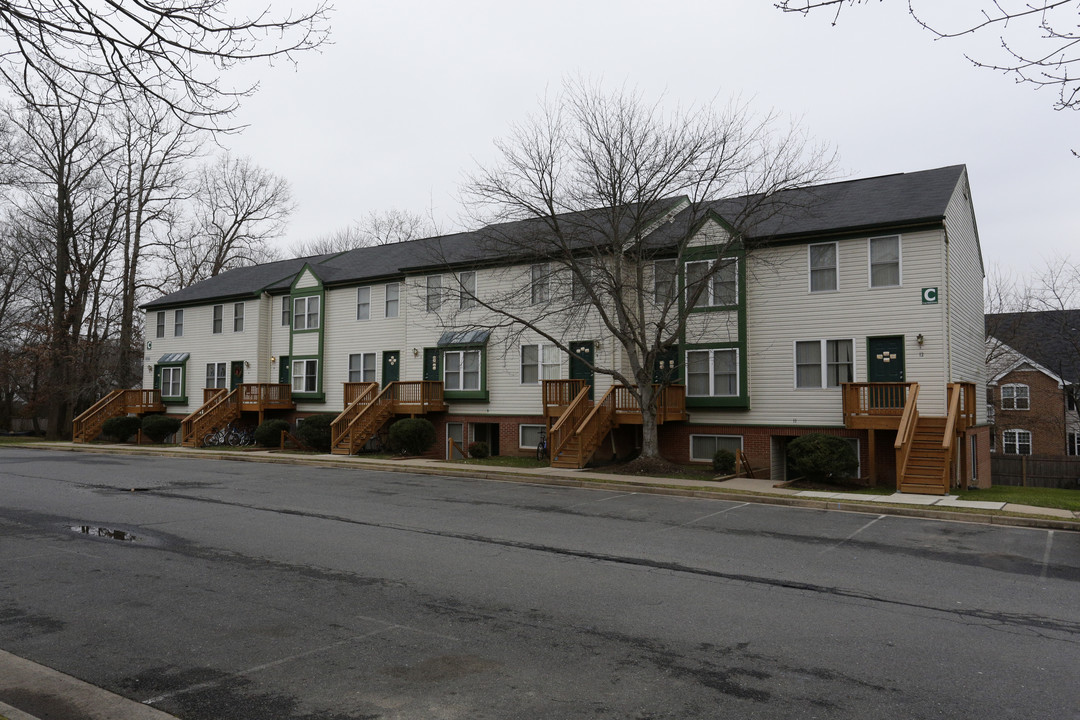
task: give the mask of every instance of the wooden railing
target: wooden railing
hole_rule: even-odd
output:
[[[582,383],[576,396],[570,400],[567,407],[550,431],[548,442],[550,459],[554,461],[565,448],[571,439],[576,435],[578,427],[592,409],[592,402],[588,398],[588,392],[589,388]]]
[[[362,397],[373,397],[378,391],[378,382],[362,381],[360,382],[347,382],[343,383],[344,393],[344,406],[347,407],[352,404],[358,399]]]
[[[226,424],[240,415],[240,387],[227,393],[219,393],[208,403],[203,405],[183,419],[181,427],[181,443],[186,446],[199,447],[204,436],[213,430]]]
[[[587,387],[583,379],[570,379],[566,380],[542,380],[542,400],[545,416],[559,415],[561,413],[554,410],[568,407],[578,395],[583,387]]]
[[[942,441],[942,448],[946,453],[945,476],[943,480],[947,492],[949,485],[949,475],[958,449],[955,442],[955,436],[965,432],[970,427],[976,423],[976,405],[977,401],[974,383],[949,383],[948,388],[948,411]],[[961,482],[963,489],[967,489],[967,473],[963,473]],[[968,461],[973,462],[973,458]]]
[[[338,446],[353,420],[357,417],[366,405],[371,402],[378,393],[378,383],[372,382],[358,382],[354,383],[346,383],[344,388],[346,405],[345,409],[331,422],[332,447]]]
[[[282,383],[244,383],[239,386],[240,394],[240,402],[244,410],[287,409],[294,407],[291,395],[291,385]]]
[[[74,442],[89,442],[99,435],[104,424],[110,418],[131,413],[138,414],[163,411],[165,408],[161,400],[160,389],[136,389],[113,390],[73,420],[72,437]]]
[[[842,411],[845,424],[849,427],[865,428],[874,427],[883,428],[896,427],[896,423],[903,414],[911,389],[917,383],[842,383]]]
[[[397,410],[403,413],[421,413],[445,410],[446,408],[442,381],[398,381],[390,384],[388,388],[394,388],[394,398],[397,406]]]
[[[578,427],[577,433],[579,437],[579,456],[578,463],[579,467],[584,467],[588,460],[610,430],[616,413],[616,399],[619,386],[613,386],[608,390],[600,401],[596,403],[584,420]]]
[[[209,402],[219,394],[229,392],[224,388],[204,388],[203,393],[203,405]]]
[[[905,405],[901,417],[894,446],[897,454],[897,481],[900,482],[904,476],[911,453],[915,431],[918,423],[919,415],[917,408],[917,402],[919,387],[917,383],[912,383],[910,390],[907,394]]]
[[[336,431],[332,428],[332,447],[334,451],[354,453],[372,438],[389,418],[396,414],[421,414],[446,410],[442,381],[392,382],[367,403],[356,403],[359,410],[346,419],[339,415],[335,422],[338,426]]]
[[[679,385],[670,385],[662,388],[658,385],[654,385],[653,389],[656,394],[656,419],[658,423],[675,420],[686,420],[685,386]],[[634,396],[631,387],[623,385],[613,386],[616,392],[614,409],[616,421],[621,417],[631,416],[636,420],[640,420],[641,411],[640,405]]]

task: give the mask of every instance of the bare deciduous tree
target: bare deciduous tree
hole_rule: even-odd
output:
[[[369,211],[364,219],[347,227],[309,241],[298,243],[292,252],[295,257],[303,257],[344,252],[358,248],[384,245],[412,240],[434,234],[434,226],[422,215],[406,210],[391,209],[384,211]]]
[[[653,377],[658,364],[684,338],[710,335],[705,313],[690,312],[714,292],[726,292],[734,256],[754,221],[778,211],[777,197],[782,191],[822,181],[833,171],[832,151],[810,143],[796,126],[781,127],[777,115],[755,116],[745,104],[733,103],[721,111],[710,105],[671,112],[629,90],[608,94],[598,85],[573,80],[536,115],[514,128],[511,137],[497,142],[499,161],[474,173],[464,190],[477,219],[499,221],[480,233],[485,255],[515,261],[495,285],[477,293],[467,282],[447,290],[462,300],[443,304],[443,308],[470,308],[467,313],[452,313],[444,320],[452,327],[498,328],[508,345],[527,332],[573,356],[571,344],[586,332],[613,339],[617,350],[595,357],[573,355],[597,372],[630,387],[643,412],[643,458],[658,458],[657,398],[671,377]],[[702,226],[719,198],[740,196],[724,207],[724,233]],[[691,255],[702,261],[685,294],[678,292],[677,271]],[[703,232],[711,234],[708,249],[691,245]]]
[[[1058,94],[1054,109],[1077,109],[1080,105],[1080,74],[1075,70],[1080,64],[1080,34],[1077,29],[1080,4],[1077,0],[1038,0],[1020,3],[984,0],[972,20],[955,28],[947,28],[926,19],[926,15],[916,9],[917,0],[908,0],[908,12],[915,21],[939,39],[956,38],[967,35],[998,33],[1004,56],[999,60],[966,56],[975,66],[1008,73],[1019,82],[1041,87],[1054,87]],[[871,0],[778,0],[776,7],[786,12],[807,13],[825,8],[833,12],[833,24],[838,23],[843,8],[867,3]]]
[[[175,225],[159,252],[163,265],[163,275],[156,284],[159,290],[172,291],[219,274],[228,269],[276,260],[276,252],[269,242],[281,235],[294,208],[288,181],[258,166],[250,158],[235,158],[226,154],[201,169],[191,198],[188,217]]]
[[[140,97],[164,103],[182,122],[212,127],[237,107],[239,99],[251,92],[253,87],[229,88],[221,85],[219,72],[233,65],[259,59],[293,59],[297,53],[320,46],[327,38],[329,6],[323,2],[311,3],[311,10],[274,15],[268,7],[248,16],[235,14],[236,3],[225,0],[140,0],[132,3],[109,0],[3,0],[0,4],[0,36],[7,40],[0,48],[0,74],[21,85],[23,75],[40,71],[61,81],[57,87],[70,89],[74,97],[86,98],[88,91],[101,100],[119,88],[128,97]]]

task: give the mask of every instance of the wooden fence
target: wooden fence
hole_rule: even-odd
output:
[[[991,475],[993,485],[1055,488],[1068,489],[1080,489],[1080,457],[1074,456],[1039,455],[1018,456],[1014,455],[993,455],[991,461]]]

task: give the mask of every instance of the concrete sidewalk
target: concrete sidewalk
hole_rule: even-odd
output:
[[[910,516],[1028,527],[1080,531],[1080,512],[997,502],[961,500],[952,495],[938,496],[897,493],[882,495],[836,492],[802,491],[786,488],[770,480],[743,478],[716,481],[622,475],[591,470],[571,470],[548,467],[518,468],[444,461],[423,458],[373,459],[360,456],[314,455],[266,450],[220,450],[174,446],[135,446],[123,444],[79,444],[68,442],[14,444],[18,447],[97,453],[179,457],[392,471],[579,487],[604,487],[635,492],[703,497],[814,508]]]

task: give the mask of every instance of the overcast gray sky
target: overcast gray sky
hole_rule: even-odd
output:
[[[775,10],[771,0],[727,0],[648,2],[633,0],[551,0],[542,5],[480,0],[365,2],[338,0],[332,23],[333,44],[302,58],[297,70],[285,65],[257,71],[262,90],[246,102],[238,118],[251,127],[225,144],[290,181],[298,204],[283,247],[347,226],[372,210],[405,209],[433,215],[442,230],[455,230],[462,213],[457,191],[467,171],[494,157],[493,141],[536,108],[540,98],[574,74],[603,81],[612,88],[624,84],[683,105],[740,95],[762,112],[774,109],[799,118],[816,139],[829,142],[839,151],[841,177],[857,178],[967,163],[986,265],[1023,273],[1056,254],[1080,255],[1076,209],[1080,162],[1069,151],[1080,148],[1079,115],[1052,111],[1052,90],[1035,91],[993,71],[974,68],[962,53],[994,52],[998,36],[937,42],[906,15],[907,3],[894,0],[847,9],[835,28],[829,12],[804,17]],[[959,23],[980,1],[951,2],[948,10],[935,9],[937,20]]]

